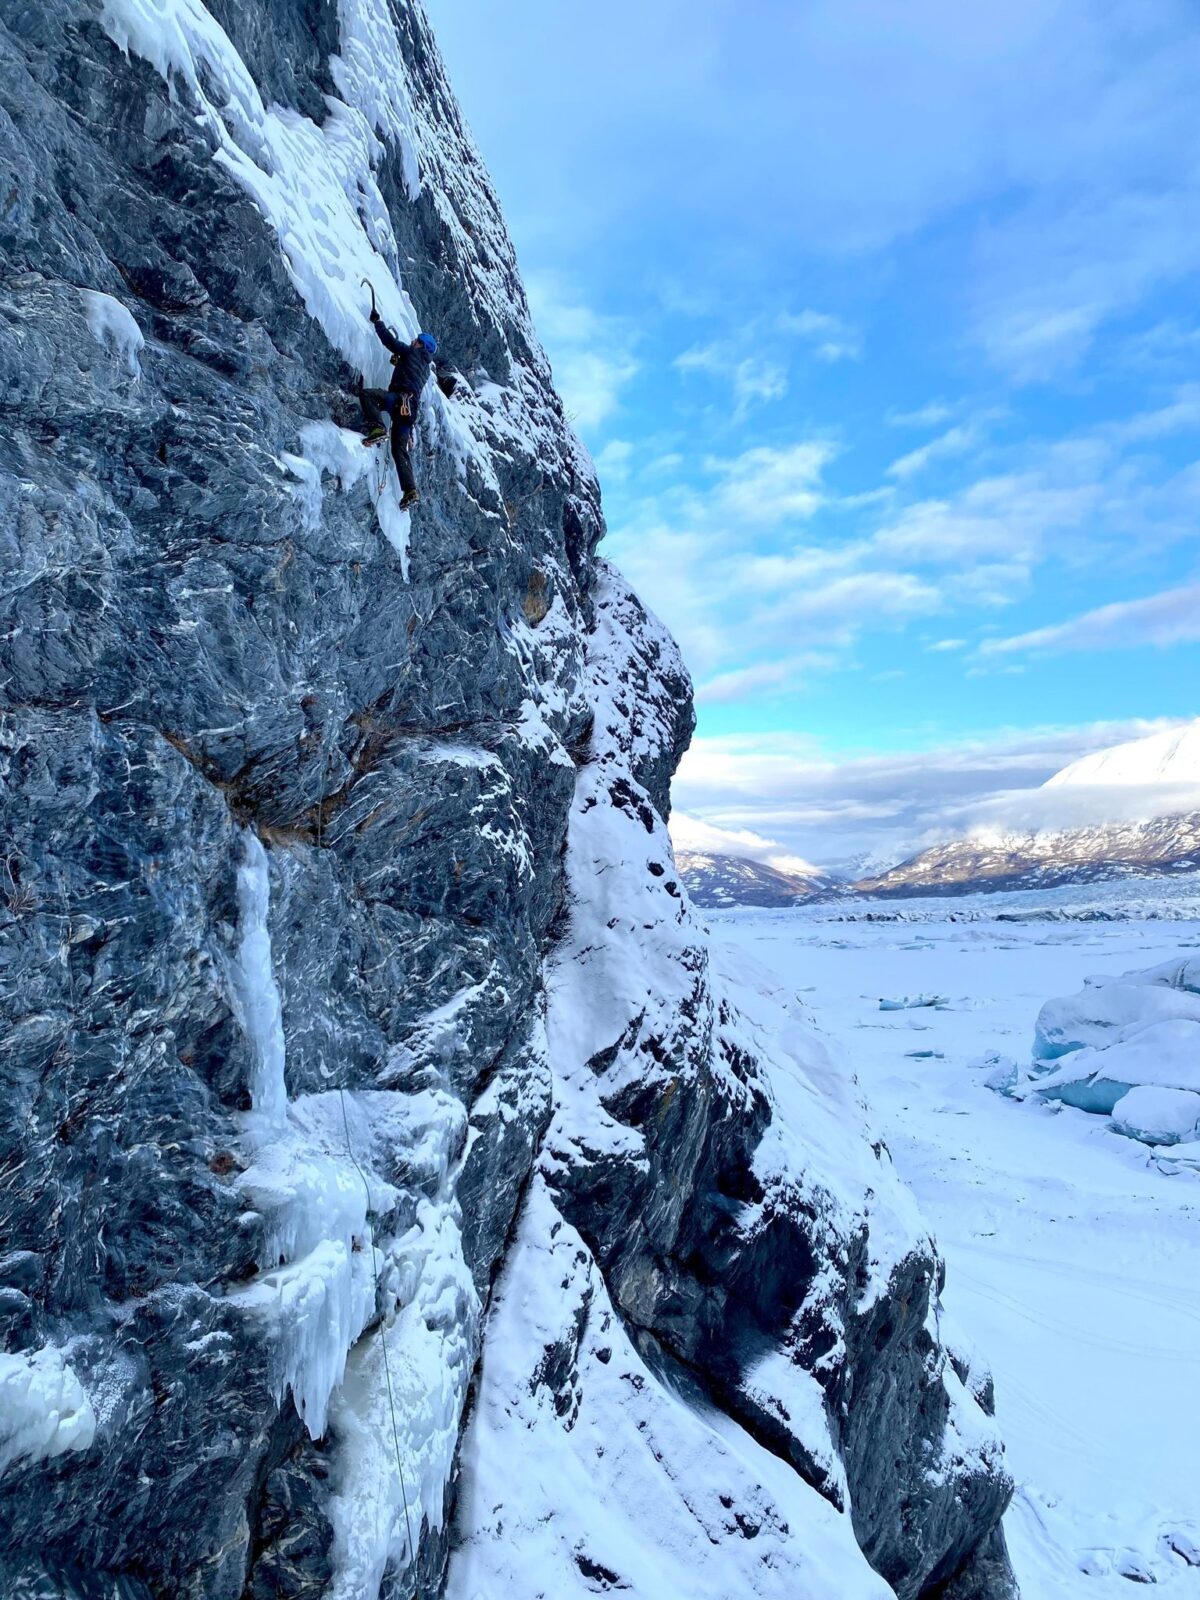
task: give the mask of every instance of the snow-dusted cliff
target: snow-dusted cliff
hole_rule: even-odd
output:
[[[847,1077],[787,995],[748,972],[716,974],[675,873],[665,829],[669,779],[691,732],[690,687],[672,643],[595,552],[602,530],[595,476],[564,422],[494,196],[458,114],[423,15],[407,0],[0,0],[2,673],[0,1187],[0,1575],[13,1596],[481,1596],[596,1593],[999,1598],[1010,1591],[997,1522],[1010,1490],[989,1419],[989,1385],[943,1337],[940,1264]],[[356,436],[355,380],[385,378],[362,277],[396,328],[434,327],[468,384],[452,401],[429,397],[417,454],[424,501],[410,520]]]

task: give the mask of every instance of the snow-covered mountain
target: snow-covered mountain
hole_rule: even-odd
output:
[[[853,887],[868,894],[958,894],[980,889],[1034,888],[1129,875],[1184,872],[1200,869],[1200,719],[1185,726],[1111,747],[1069,764],[1032,794],[1028,808],[1046,819],[1026,828],[992,824],[924,850],[883,873],[859,879]]]
[[[945,1266],[840,1057],[789,989],[745,964],[717,962],[679,884],[666,827],[670,782],[694,727],[690,683],[672,639],[603,560],[599,485],[555,394],[498,205],[416,0],[44,0],[0,5],[0,394],[0,828],[0,1594],[18,1600],[580,1599],[609,1591],[637,1600],[1011,1600],[1000,1520],[1011,1493],[986,1373],[944,1313]],[[363,278],[396,331],[432,328],[465,381],[452,400],[432,386],[420,417],[420,509],[403,513],[388,462],[362,449],[356,386],[388,380]]]
[[[810,897],[828,887],[833,879],[815,869],[809,874],[787,873],[756,860],[723,854],[677,850],[675,857],[680,876],[696,904],[711,909],[737,907],[782,908]]]
[[[1082,758],[1070,764],[1048,779],[1044,787],[1050,789],[1068,786],[1113,785],[1126,787],[1140,785],[1194,785],[1200,783],[1200,722],[1199,718],[1189,724],[1139,739],[1125,742]]]

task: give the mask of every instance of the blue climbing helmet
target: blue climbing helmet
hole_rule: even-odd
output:
[[[426,332],[420,332],[417,337],[417,342],[421,344],[427,353],[432,357],[436,355],[438,347],[438,342],[436,338],[433,334]]]

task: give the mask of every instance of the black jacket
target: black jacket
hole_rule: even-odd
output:
[[[439,386],[447,396],[453,393],[458,380],[447,364],[430,355],[423,345],[400,340],[375,313],[371,319],[377,337],[392,354],[393,373],[389,386],[390,392],[411,394],[419,400],[431,368],[437,370]]]

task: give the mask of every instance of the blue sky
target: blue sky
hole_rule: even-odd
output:
[[[999,793],[1035,782],[1084,751],[1200,707],[1200,24],[1183,0],[1020,0],[984,8],[946,0],[614,0],[600,7],[545,0],[427,0],[454,84],[499,191],[561,391],[601,473],[612,555],[679,638],[698,688],[699,735],[676,786],[680,809],[755,853],[791,852],[823,859],[936,833]]]

